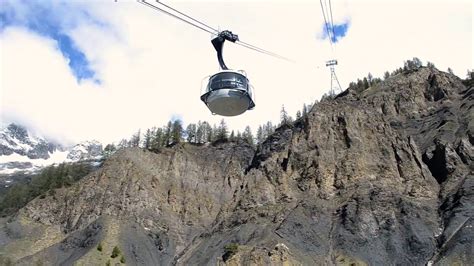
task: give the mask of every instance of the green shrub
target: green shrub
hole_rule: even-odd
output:
[[[121,252],[119,248],[118,248],[116,245],[113,249],[111,256],[111,258],[115,258],[119,256]]]
[[[225,245],[224,248],[225,253],[224,254],[222,257],[224,261],[226,261],[236,254],[238,250],[239,246],[237,243],[232,243]]]
[[[106,263],[106,266],[111,266],[111,263],[109,259]]]
[[[126,261],[124,256],[122,255],[120,259],[120,261],[121,263],[125,263]]]
[[[103,248],[102,243],[100,242],[97,247],[97,250],[101,252],[102,252]]]

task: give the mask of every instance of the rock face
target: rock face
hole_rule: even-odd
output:
[[[468,264],[473,261],[474,217],[474,88],[465,86],[457,77],[430,68],[421,68],[415,71],[399,74],[360,93],[347,91],[334,99],[316,104],[308,115],[291,125],[283,125],[256,150],[244,142],[225,142],[202,145],[181,144],[153,153],[132,148],[119,151],[106,161],[103,167],[71,187],[57,190],[49,196],[31,201],[11,222],[5,222],[0,237],[2,259],[28,265],[35,263],[92,265],[119,260],[109,258],[114,245],[119,247],[128,265],[382,265]],[[100,242],[103,251],[96,250]]]

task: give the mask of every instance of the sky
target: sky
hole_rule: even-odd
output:
[[[138,130],[166,124],[169,119],[180,119],[186,124],[200,120],[218,124],[223,117],[212,114],[200,100],[201,88],[207,77],[219,71],[215,50],[210,42],[213,36],[173,18],[133,1],[119,0],[75,0],[71,1],[31,0],[0,0],[0,121],[2,125],[12,122],[20,123],[45,136],[69,143],[93,139],[108,143],[127,138]],[[472,3],[468,0],[350,0],[331,0],[335,35],[333,39],[336,45],[330,46],[319,1],[275,0],[167,1],[163,2],[220,30],[230,30],[239,35],[240,40],[294,60],[290,62],[265,55],[231,43],[224,44],[224,60],[229,68],[245,70],[254,88],[256,108],[236,117],[224,118],[230,129],[243,131],[247,124],[255,131],[259,125],[271,121],[278,124],[282,105],[292,117],[306,104],[319,100],[330,88],[330,72],[325,66],[326,60],[337,59],[336,74],[344,90],[350,82],[370,74],[380,78],[386,70],[391,71],[403,65],[404,60],[418,57],[425,63],[431,61],[441,70],[453,69],[455,74],[464,78],[468,69],[473,69]]]

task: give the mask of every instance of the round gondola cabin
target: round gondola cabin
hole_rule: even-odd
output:
[[[213,45],[217,52],[218,60],[222,71],[219,72],[209,77],[208,83],[204,93],[201,97],[201,99],[207,106],[212,113],[224,116],[237,116],[255,107],[253,96],[252,87],[244,71],[239,71],[229,70],[223,61],[222,52],[224,41],[227,40],[234,42],[238,40],[238,36],[228,31],[221,31],[217,37],[212,40]]]

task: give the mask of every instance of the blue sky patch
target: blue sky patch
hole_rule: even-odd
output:
[[[343,22],[345,23],[338,24],[334,24],[334,36],[332,36],[332,32],[331,32],[331,36],[333,43],[336,43],[344,37],[345,37],[349,28],[350,24],[349,22]],[[325,24],[323,24],[322,27],[322,34],[321,39],[324,39],[322,40],[329,38],[329,33],[328,35],[327,29]],[[328,23],[328,28],[331,30],[331,28],[329,24]]]
[[[77,46],[71,37],[68,33],[76,27],[83,21],[91,22],[96,25],[101,26],[99,22],[94,20],[88,12],[73,5],[69,6],[64,3],[59,4],[46,1],[36,2],[38,1],[5,1],[0,8],[0,31],[3,31],[6,27],[13,26],[17,26],[24,27],[40,35],[54,40],[63,56],[68,60],[70,69],[76,78],[78,82],[89,79],[97,83],[100,83],[86,56]]]

